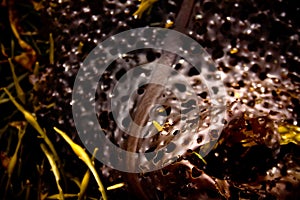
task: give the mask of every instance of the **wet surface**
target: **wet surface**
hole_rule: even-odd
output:
[[[185,33],[201,44],[211,56],[221,74],[218,78],[224,82],[228,96],[226,100],[227,114],[224,120],[225,127],[217,145],[205,158],[206,164],[192,152],[205,151],[209,144],[202,146],[203,136],[191,133],[189,138],[194,145],[181,145],[186,152],[176,162],[158,171],[139,175],[140,186],[149,197],[159,199],[235,199],[242,198],[295,199],[299,198],[299,145],[291,143],[281,146],[282,140],[278,127],[289,125],[299,126],[300,79],[299,74],[299,17],[300,7],[296,1],[235,1],[196,1],[188,28]],[[167,20],[174,20],[180,8],[181,1],[160,1],[154,4],[149,15],[145,14],[142,19],[135,19],[132,15],[138,6],[138,1],[121,0],[90,1],[51,1],[45,5],[45,15],[51,19],[51,28],[55,36],[56,56],[56,63],[46,69],[40,81],[42,86],[38,93],[41,102],[47,103],[51,99],[55,99],[56,105],[51,112],[36,114],[44,124],[59,124],[61,128],[69,130],[74,140],[79,143],[71,113],[71,97],[73,84],[78,70],[87,54],[101,41],[111,35],[132,28],[147,26],[164,26]],[[121,131],[112,119],[112,114],[108,101],[114,85],[128,70],[144,63],[155,61],[161,56],[161,51],[147,49],[129,53],[112,63],[99,82],[96,95],[98,120],[110,139],[115,144],[121,147],[125,147],[128,136]],[[185,76],[199,97],[197,102],[182,102],[181,113],[187,113],[194,103],[204,108],[210,106],[210,95],[205,85],[197,78],[198,72],[185,61],[178,59],[174,68]],[[141,151],[151,151],[161,148],[177,134],[181,128],[175,123],[166,127],[171,134],[167,135],[157,135],[150,140],[140,141]],[[166,106],[169,119],[173,119],[180,108],[176,98],[172,97],[172,89],[184,94],[189,90],[179,82],[170,89]],[[125,175],[102,165],[102,175],[105,179],[104,184],[110,185],[122,181],[127,182]],[[125,187],[109,192],[110,199],[131,199],[135,197],[135,186]],[[127,96],[119,90],[120,99],[126,101],[131,98],[133,102],[142,97],[147,88],[141,87],[133,97]],[[210,122],[204,109],[199,114],[203,122],[197,131],[205,133]],[[127,116],[120,115],[123,126],[129,125],[126,121]],[[66,167],[81,165],[80,163],[75,162],[66,164]],[[135,42],[129,39],[124,45]],[[190,46],[184,46],[188,52]],[[141,73],[147,74],[147,70]],[[133,105],[130,109],[135,110]]]

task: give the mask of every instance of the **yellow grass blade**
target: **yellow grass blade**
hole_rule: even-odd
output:
[[[124,186],[126,184],[122,183],[120,183],[107,187],[107,190],[112,190],[120,188]]]
[[[50,152],[49,152],[44,144],[40,144],[40,146],[42,150],[46,156],[49,162],[53,173],[55,177],[57,187],[59,192],[59,196],[58,196],[60,200],[64,200],[64,196],[63,191],[61,187],[59,182],[60,180],[60,174],[58,168],[54,159]]]
[[[203,163],[207,165],[207,163],[202,156],[198,153],[194,151],[193,152],[192,154],[196,155],[197,157],[203,161]]]
[[[16,123],[11,124],[16,127],[18,130],[18,142],[14,153],[9,162],[7,169],[8,179],[6,187],[6,191],[7,191],[10,184],[12,175],[15,168],[17,162],[18,154],[22,141],[22,139],[25,133],[27,125],[27,122],[23,127],[22,124]]]
[[[159,132],[163,131],[163,126],[160,125],[157,121],[153,120],[152,122],[154,126]]]
[[[25,98],[25,94],[19,83],[18,79],[15,73],[15,67],[11,59],[12,58],[8,58],[9,63],[11,70],[13,78],[14,83],[16,90],[18,98],[20,99],[23,104],[25,104],[26,100]]]
[[[78,200],[84,199],[83,198],[89,183],[90,175],[90,170],[88,169],[85,174],[80,185],[80,192],[78,196]],[[98,151],[98,148],[94,148],[96,149],[94,150],[92,158],[91,157],[92,163],[94,159],[97,151]]]
[[[152,4],[158,1],[159,0],[142,0],[140,5],[139,6],[138,10],[132,15],[140,19],[145,11],[149,9],[150,7],[151,9]]]
[[[60,199],[60,195],[59,194],[56,194],[46,197],[46,199]],[[73,198],[79,196],[76,194],[64,194],[64,198],[70,198],[75,199]]]
[[[20,105],[6,88],[2,88],[9,97],[9,98],[19,111],[22,112],[22,113],[31,126],[33,126],[40,135],[41,139],[42,137],[43,139],[50,149],[53,155],[55,160],[60,164],[61,163],[57,153],[52,143],[44,131],[40,126],[33,115],[29,112],[23,108],[24,107]]]
[[[67,134],[55,127],[54,126],[54,130],[61,135],[64,139],[71,147],[75,154],[87,165],[94,177],[99,187],[99,191],[100,191],[104,200],[107,200],[105,189],[95,168],[91,160],[88,155],[82,147],[73,142],[69,136]]]

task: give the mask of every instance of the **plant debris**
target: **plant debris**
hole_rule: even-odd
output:
[[[149,199],[299,199],[300,177],[299,147],[300,141],[300,111],[299,36],[299,19],[300,5],[295,1],[267,0],[263,1],[239,0],[206,0],[196,1],[188,27],[184,32],[203,46],[215,62],[221,75],[215,78],[224,82],[228,96],[226,100],[227,115],[224,119],[224,128],[215,146],[210,143],[200,146],[203,138],[190,134],[194,146],[181,145],[186,153],[180,156],[171,164],[158,171],[137,174],[138,185],[130,185],[125,173],[109,168],[98,161],[84,149],[83,143],[92,141],[80,141],[74,123],[72,113],[72,90],[76,75],[83,61],[92,49],[100,42],[114,34],[137,27],[154,26],[172,28],[181,7],[182,0],[141,0],[105,0],[101,1],[41,0],[3,0],[0,6],[1,49],[0,54],[0,118],[0,199],[98,199],[101,193],[102,199],[138,199],[138,190],[142,189]],[[162,55],[160,50],[147,49],[127,53],[112,63],[100,81],[95,95],[97,116],[100,124],[109,139],[119,147],[125,147],[127,135],[117,128],[116,122],[111,119],[112,112],[108,105],[111,92],[117,82],[128,70],[143,64],[156,61]],[[210,96],[207,87],[196,78],[199,74],[183,59],[179,59],[173,68],[184,75],[198,95],[199,102],[184,102],[178,106],[163,105],[164,108],[154,114],[159,115],[167,113],[171,117],[182,107],[182,112],[188,112],[191,105],[198,103],[202,109],[199,114],[202,121],[199,125],[199,131],[208,131]],[[161,149],[180,133],[177,123],[180,119],[175,118],[164,123],[153,120],[151,126],[160,133],[149,140],[138,141],[141,149],[149,152]],[[148,87],[141,87],[133,98],[141,98]],[[173,88],[184,94],[187,89],[177,82]],[[200,153],[211,150],[204,158]],[[121,115],[122,122],[126,124],[126,116]],[[182,48],[189,52],[191,48],[187,45]],[[130,45],[133,41],[128,40],[123,45]],[[130,96],[123,96],[124,102]],[[165,151],[172,152],[172,146]],[[150,161],[155,162],[156,154]]]

